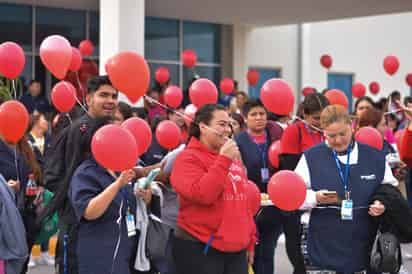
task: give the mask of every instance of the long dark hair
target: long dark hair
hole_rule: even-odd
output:
[[[312,93],[308,95],[307,95],[304,100],[302,104],[302,106],[303,114],[310,115],[315,113],[320,112],[329,105],[329,102],[327,98],[323,95],[319,93]]]
[[[204,123],[208,125],[213,118],[213,113],[218,110],[221,110],[226,111],[226,110],[222,105],[214,104],[208,104],[203,106],[197,111],[195,116],[191,124],[190,125],[188,133],[188,139],[189,141],[191,137],[196,137],[198,140],[200,137],[200,131],[199,124],[200,122]]]

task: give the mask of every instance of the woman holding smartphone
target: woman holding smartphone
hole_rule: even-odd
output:
[[[301,209],[306,210],[311,210],[309,223],[308,244],[308,251],[310,266],[318,271],[335,271],[339,273],[366,273],[369,265],[369,252],[376,234],[377,228],[369,216],[377,217],[384,213],[386,207],[379,201],[375,200],[370,205],[369,200],[380,184],[388,184],[397,185],[398,183],[385,159],[385,154],[373,148],[356,142],[353,138],[352,122],[348,113],[343,107],[334,105],[325,108],[322,112],[320,120],[326,141],[304,152],[295,170],[304,180],[308,188],[306,199]]]

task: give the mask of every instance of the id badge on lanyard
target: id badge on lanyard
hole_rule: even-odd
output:
[[[335,159],[340,178],[342,181],[344,187],[345,193],[345,198],[342,202],[341,209],[341,219],[349,221],[353,220],[353,199],[352,201],[350,197],[349,184],[349,178],[350,160],[351,148],[350,145],[348,150],[347,157],[347,161],[345,167],[345,174],[343,174],[341,166],[336,152],[333,152],[334,159]]]
[[[136,235],[136,227],[134,215],[130,213],[130,212],[129,208],[127,211],[126,220],[127,229],[128,237],[132,237]]]

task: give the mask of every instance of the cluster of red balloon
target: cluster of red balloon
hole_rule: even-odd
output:
[[[165,84],[169,81],[170,77],[170,73],[168,69],[169,68],[163,67],[159,67],[155,72],[155,77],[156,81],[161,85],[163,85]]]
[[[25,57],[23,49],[17,44],[13,42],[5,42],[0,45],[0,73],[7,78],[12,80],[16,78],[20,75],[24,68],[25,62]]]
[[[29,115],[24,105],[18,101],[12,100],[4,103],[0,105],[0,133],[5,141],[16,144],[24,135],[27,129],[29,122]]]
[[[336,89],[331,89],[326,92],[325,95],[331,105],[341,105],[348,109],[348,104],[349,106],[348,100],[344,92],[340,90]]]
[[[352,95],[357,98],[358,98],[362,97],[366,95],[366,87],[361,83],[356,83],[352,85]]]
[[[306,186],[302,178],[296,173],[292,171],[287,170],[283,170],[276,173],[270,180],[268,186],[268,193],[270,198],[274,205],[283,210],[288,211],[292,211],[300,208],[304,202],[306,198]]]
[[[234,90],[234,81],[230,78],[225,78],[220,81],[220,89],[223,93],[228,95],[232,93]]]
[[[369,89],[372,94],[378,94],[380,90],[380,86],[378,82],[374,81],[373,83],[372,81],[369,85]]]

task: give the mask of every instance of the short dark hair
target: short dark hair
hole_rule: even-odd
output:
[[[189,141],[191,137],[196,137],[198,140],[200,137],[200,131],[199,124],[200,122],[204,123],[208,125],[213,118],[213,113],[218,110],[221,110],[226,111],[225,107],[221,105],[215,104],[207,104],[203,106],[196,112],[196,113],[194,118],[190,125],[188,133],[188,139]]]
[[[97,76],[90,79],[87,84],[88,94],[90,94],[96,92],[100,87],[104,85],[108,85],[112,86],[112,84],[108,76],[104,75],[105,76]]]
[[[34,83],[36,83],[41,84],[39,80],[35,79],[33,79],[29,82],[29,86],[30,86]]]
[[[404,97],[404,98],[403,102],[405,106],[409,103],[412,103],[412,97],[411,96],[408,96]]]
[[[243,118],[240,114],[236,113],[231,113],[230,116],[232,119],[238,122],[241,129],[244,129],[245,127],[245,122]]]
[[[321,112],[323,109],[329,105],[329,101],[328,100],[323,94],[319,93],[312,93],[308,95],[307,95],[304,100],[302,104],[302,109],[304,114],[309,115],[313,114],[317,112]]]
[[[371,104],[371,106],[375,107],[375,104],[373,100],[368,96],[362,96],[364,97],[360,97],[355,103],[354,110],[353,110],[355,115],[356,113],[356,111],[358,106],[361,102],[366,101]]]
[[[125,121],[133,116],[133,114],[131,106],[124,102],[119,102],[118,105],[118,109],[119,111],[122,115],[124,119]]]
[[[395,98],[393,97],[401,97],[401,93],[398,91],[397,90],[393,91],[390,95],[390,97],[393,101]]]
[[[261,101],[260,99],[252,98],[245,102],[242,109],[242,114],[244,117],[248,117],[247,116],[251,110],[251,109],[256,107],[260,107],[264,108],[266,112],[267,112],[265,107]]]
[[[132,112],[137,114],[138,117],[142,119],[147,119],[148,115],[148,110],[143,107],[136,107],[132,109]]]

